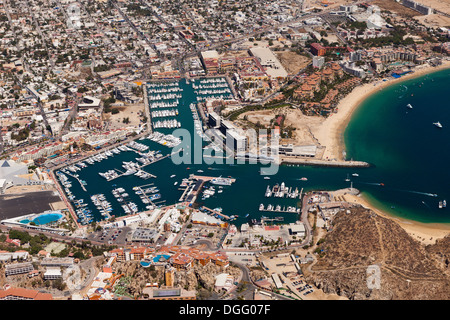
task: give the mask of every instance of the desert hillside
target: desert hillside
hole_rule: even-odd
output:
[[[368,299],[372,300],[385,299],[417,300],[421,299],[450,299],[450,293],[448,287],[450,280],[449,273],[450,245],[450,237],[443,238],[434,245],[425,246],[412,238],[395,221],[380,216],[370,210],[362,208],[356,208],[349,213],[341,212],[335,218],[332,231],[327,234],[320,242],[316,261],[305,269],[305,275],[319,287],[328,293],[334,293],[345,296],[351,299]],[[367,268],[374,265],[378,266],[380,273],[380,285],[378,289],[367,283],[368,276]]]

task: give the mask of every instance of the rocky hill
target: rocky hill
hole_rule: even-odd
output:
[[[307,279],[326,292],[345,296],[351,299],[368,299],[372,300],[383,299],[450,299],[450,293],[448,287],[450,280],[449,268],[450,252],[450,237],[442,239],[435,244],[426,247],[408,235],[395,221],[380,216],[370,210],[360,207],[351,209],[351,213],[341,212],[336,215],[333,224],[333,228],[320,243],[317,248],[317,261],[303,270]],[[379,289],[375,281],[366,281],[375,279],[367,271],[369,266],[380,271],[380,282]]]
[[[216,281],[215,276],[224,272],[230,274],[237,280],[240,276],[241,272],[239,268],[231,266],[224,268],[210,263],[204,266],[196,264],[188,271],[179,271],[175,272],[175,286],[181,287],[187,290],[196,290],[199,288],[203,288],[209,292],[213,291],[215,282]],[[160,285],[164,285],[164,267],[162,266],[154,268],[142,268],[139,264],[134,261],[116,263],[116,274],[124,274],[125,277],[129,277],[130,281],[127,286],[128,293],[132,296],[138,296],[142,294],[142,290],[146,283],[152,283],[156,282]]]

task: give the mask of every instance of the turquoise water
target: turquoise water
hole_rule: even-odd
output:
[[[344,135],[348,158],[370,162],[373,167],[357,169],[282,165],[276,175],[265,181],[260,173],[262,165],[244,164],[185,164],[175,165],[169,157],[143,169],[158,178],[143,180],[133,175],[125,176],[109,182],[97,174],[115,168],[121,169],[122,161],[134,161],[139,156],[134,152],[124,152],[78,171],[81,179],[87,182],[87,192],[83,191],[78,182],[69,176],[73,186],[71,190],[77,199],[84,199],[97,221],[103,218],[89,199],[92,194],[103,193],[113,208],[113,215],[120,216],[126,214],[111,192],[114,188],[123,187],[129,195],[128,201],[135,202],[140,210],[145,210],[145,205],[131,188],[153,183],[159,190],[162,198],[155,202],[164,205],[177,203],[183,191],[178,189],[181,181],[192,173],[209,176],[235,177],[237,181],[230,186],[224,186],[223,191],[203,201],[199,199],[198,204],[212,208],[221,207],[224,214],[239,216],[233,223],[239,226],[252,218],[269,217],[283,217],[285,224],[299,219],[296,213],[272,213],[259,211],[259,205],[300,206],[300,199],[268,198],[264,197],[267,186],[284,183],[289,187],[301,189],[305,192],[313,190],[334,190],[349,187],[350,183],[345,180],[349,175],[353,183],[372,203],[396,216],[424,222],[450,222],[450,209],[438,209],[438,201],[442,199],[450,200],[450,193],[448,189],[449,173],[446,169],[450,159],[449,143],[450,111],[445,88],[450,88],[450,71],[447,70],[392,86],[367,99],[355,113]],[[195,93],[190,85],[181,80],[180,85],[184,89],[182,103],[178,106],[179,114],[176,118],[191,134],[195,132],[190,103],[195,101]],[[172,149],[145,139],[136,141],[150,146],[150,150],[160,150],[162,154],[171,153]],[[437,129],[432,123],[439,120],[445,128]],[[171,133],[174,129],[156,129],[164,133]],[[405,108],[408,103],[413,104],[413,109]],[[301,181],[300,177],[307,177],[308,181]]]
[[[27,219],[20,221],[22,223],[27,224],[31,222],[33,222],[37,225],[45,225],[57,221],[63,217],[63,215],[61,214],[53,213],[51,214],[43,214],[38,216],[32,220],[31,221]]]
[[[369,169],[354,179],[354,186],[364,192],[372,203],[396,216],[423,222],[450,222],[450,209],[438,209],[439,200],[450,199],[449,181],[450,177],[448,166],[450,162],[450,105],[448,101],[448,88],[450,88],[450,70],[444,70],[426,76],[405,81],[382,90],[365,101],[354,114],[344,134],[347,157],[372,163],[376,166]],[[444,126],[440,129],[432,124],[438,121]],[[407,104],[411,104],[413,109],[407,108]],[[373,183],[384,183],[383,187]]]

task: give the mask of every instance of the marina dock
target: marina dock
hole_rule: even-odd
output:
[[[230,217],[221,213],[221,212],[208,208],[204,206],[202,206],[201,209],[205,209],[207,211],[211,213],[222,217],[226,219],[230,219]]]
[[[172,155],[170,154],[166,154],[168,155],[163,156],[152,161],[151,162],[136,166],[136,171],[143,171],[142,169],[143,168],[147,166],[152,164],[169,157]],[[107,181],[111,181],[124,176],[127,175],[126,173],[121,171],[116,168],[114,170],[120,173],[109,178],[108,177]],[[156,176],[147,172],[144,171],[147,174],[151,177],[154,178],[156,178]]]
[[[67,171],[65,173],[76,179],[80,184],[82,189],[86,192],[87,192],[87,191],[84,185],[80,179],[76,176],[72,174]]]
[[[280,198],[284,198],[301,199],[303,188],[299,192],[297,187],[294,191],[292,187],[285,187],[283,182],[281,185],[276,184],[271,189],[269,185],[268,185],[266,189],[265,196],[267,198],[273,197]]]
[[[143,186],[137,186],[132,189],[136,191],[136,194],[140,195],[140,197],[146,200],[145,203],[149,203],[152,206],[156,208],[161,202],[165,202],[165,200],[157,203],[153,202],[154,199],[151,199],[148,194],[150,193],[154,194],[152,195],[158,194],[152,190],[150,190],[146,187],[151,187],[153,186],[152,182],[151,184],[141,185]]]
[[[202,180],[206,182],[213,181],[211,180],[216,179],[219,177],[203,176],[191,174],[190,177],[191,179],[198,180]],[[233,183],[237,180],[233,178],[226,178],[229,179],[231,183]]]
[[[300,213],[300,208],[299,208],[292,206],[283,206],[283,209],[280,205],[276,205],[276,206],[270,204],[266,207],[263,207],[265,206],[261,204],[259,210],[259,211],[266,212],[288,213]]]

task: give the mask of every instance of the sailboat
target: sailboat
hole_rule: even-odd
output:
[[[350,181],[349,175],[347,173],[347,179],[346,177],[345,181]]]

